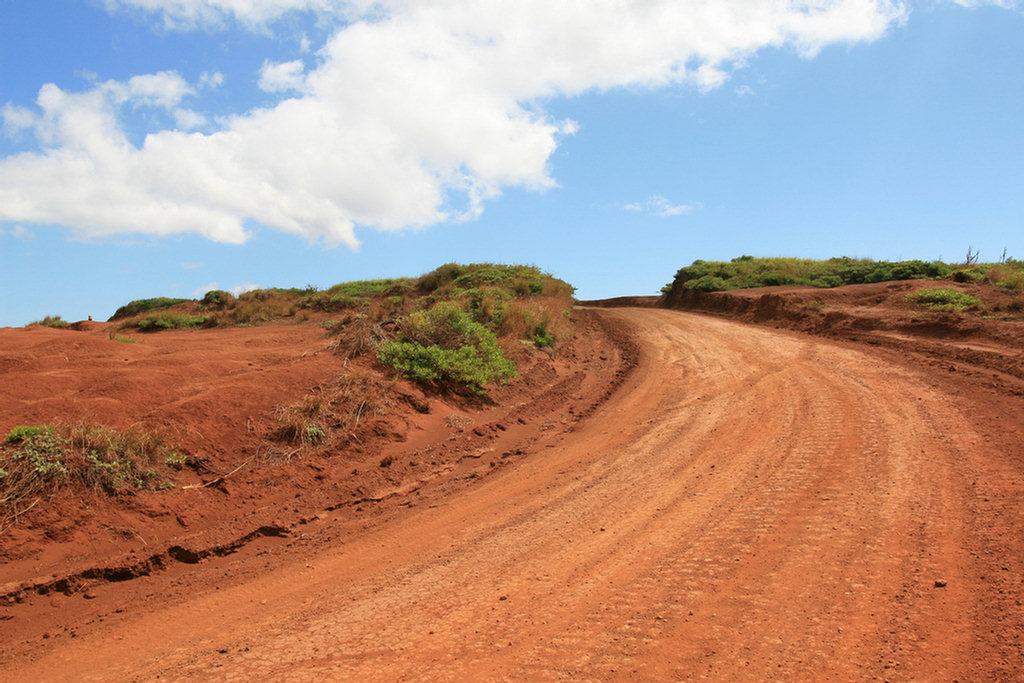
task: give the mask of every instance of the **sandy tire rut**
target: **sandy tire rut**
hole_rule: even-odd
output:
[[[0,680],[95,681],[724,681],[1015,681],[1024,679],[1024,533],[1021,425],[976,419],[970,402],[946,391],[919,370],[828,341],[674,311],[614,308],[598,314],[638,343],[638,367],[603,405],[567,430],[539,435],[528,455],[466,487],[362,529],[322,527],[300,553],[242,558],[249,568],[219,569],[218,578],[117,613],[73,638],[18,653],[0,667]],[[155,594],[177,579],[170,575],[151,578]]]

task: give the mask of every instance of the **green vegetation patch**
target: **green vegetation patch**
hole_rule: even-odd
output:
[[[918,290],[909,294],[905,297],[907,301],[919,304],[935,310],[961,310],[981,304],[981,300],[977,297],[958,290],[946,287],[947,288],[927,288]]]
[[[336,284],[328,289],[323,293],[334,296],[357,298],[367,298],[379,295],[395,295],[404,290],[408,290],[414,286],[415,280],[411,278],[389,278],[383,279],[356,281]]]
[[[165,312],[154,315],[146,316],[136,321],[136,326],[143,331],[148,331],[196,327],[203,326],[212,320],[209,316],[184,313]]]
[[[946,279],[963,283],[983,283],[1014,291],[1024,291],[1024,261],[1004,257],[999,263],[979,263],[972,261],[957,266],[937,261],[912,260],[895,262],[843,257],[819,260],[777,257],[773,258],[762,258],[744,255],[727,262],[698,260],[678,271],[673,282],[661,289],[664,294],[681,289],[709,292],[746,288],[787,285],[829,288],[839,286],[916,279]]]
[[[173,485],[164,475],[171,469],[178,469],[186,463],[188,457],[169,447],[158,429],[139,425],[123,431],[95,424],[79,424],[70,426],[26,425],[16,427],[7,434],[0,450],[0,528],[8,526],[21,512],[69,487],[84,487],[115,495],[130,493],[139,490],[162,490]]]
[[[382,343],[379,348],[378,357],[382,363],[396,369],[406,377],[415,381],[455,387],[465,387],[477,393],[484,393],[484,385],[496,381],[505,381],[516,374],[514,363],[505,357],[493,332],[471,318],[467,312],[450,302],[443,302],[430,309],[414,312],[400,322],[399,339]]]
[[[498,290],[510,297],[523,297],[555,294],[554,290],[569,286],[563,282],[554,278],[535,267],[522,265],[506,265],[487,263],[465,265],[448,263],[420,277],[416,285],[423,291],[430,292],[445,290],[453,294],[459,290],[465,291],[482,290]]]
[[[160,297],[154,298],[135,300],[117,309],[109,321],[115,321],[131,317],[152,311],[163,310],[175,305],[189,301],[188,299]]]
[[[58,315],[54,316],[49,315],[40,320],[31,322],[26,326],[41,326],[61,329],[69,327],[69,323],[63,320],[61,316]]]
[[[946,277],[953,271],[953,267],[940,262],[928,262],[917,260],[893,262],[843,257],[829,259],[824,261],[781,257],[762,258],[744,255],[727,262],[698,260],[678,271],[672,284],[662,289],[666,293],[674,287],[706,292],[758,287],[791,285],[827,288],[853,284],[862,284],[886,281]]]

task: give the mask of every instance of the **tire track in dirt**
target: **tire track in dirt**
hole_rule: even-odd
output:
[[[674,311],[624,309],[600,312],[604,319],[629,331],[640,344],[639,367],[608,402],[568,432],[541,434],[524,460],[453,496],[408,511],[369,533],[355,533],[293,565],[269,569],[264,576],[135,617],[24,665],[19,680],[317,681],[514,681],[1019,680],[1021,676],[1022,472],[957,403],[908,369],[827,342]]]

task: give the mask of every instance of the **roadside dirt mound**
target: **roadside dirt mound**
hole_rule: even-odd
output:
[[[1016,307],[1016,297],[991,286],[917,280],[827,288],[773,287],[708,293],[688,290],[670,295],[660,305],[670,308],[710,313],[743,321],[865,343],[911,356],[919,362],[934,366],[943,366],[951,372],[965,372],[997,389],[1024,396],[1024,320]],[[948,286],[978,297],[988,314],[929,310],[906,300],[908,294],[923,288]]]
[[[64,331],[42,327],[0,329],[0,434],[20,425],[87,422],[122,429],[141,423],[155,425],[195,466],[179,472],[172,490],[109,496],[100,492],[72,490],[36,504],[0,534],[0,599],[11,605],[53,593],[88,593],[92,586],[150,575],[178,564],[192,565],[207,557],[229,554],[261,538],[294,534],[322,514],[368,515],[383,508],[407,504],[424,489],[459,485],[521,457],[538,429],[564,429],[602,402],[630,365],[628,350],[592,314],[579,313],[579,335],[553,356],[538,352],[520,363],[520,376],[486,398],[430,395],[373,367],[370,361],[349,362],[327,349],[331,340],[316,322],[134,334],[135,343],[115,340],[115,326],[87,321]],[[368,414],[356,428],[319,447],[300,448],[274,439],[280,408],[300,402],[311,392],[353,372],[371,379],[384,410]]]

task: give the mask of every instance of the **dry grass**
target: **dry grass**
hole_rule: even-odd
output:
[[[983,281],[989,284],[1003,288],[1013,290],[1020,291],[1024,290],[1024,270],[1005,264],[997,264],[988,269],[983,277]]]
[[[379,344],[388,338],[380,322],[374,318],[364,314],[360,314],[341,321],[330,326],[329,331],[337,337],[327,346],[330,350],[342,356],[347,360],[368,353],[375,351]]]
[[[274,439],[302,448],[327,445],[335,441],[358,439],[358,429],[362,420],[367,417],[378,414],[391,404],[388,384],[372,374],[361,372],[341,374],[330,382],[315,386],[298,403],[276,408],[273,414],[279,425],[273,433]]]

